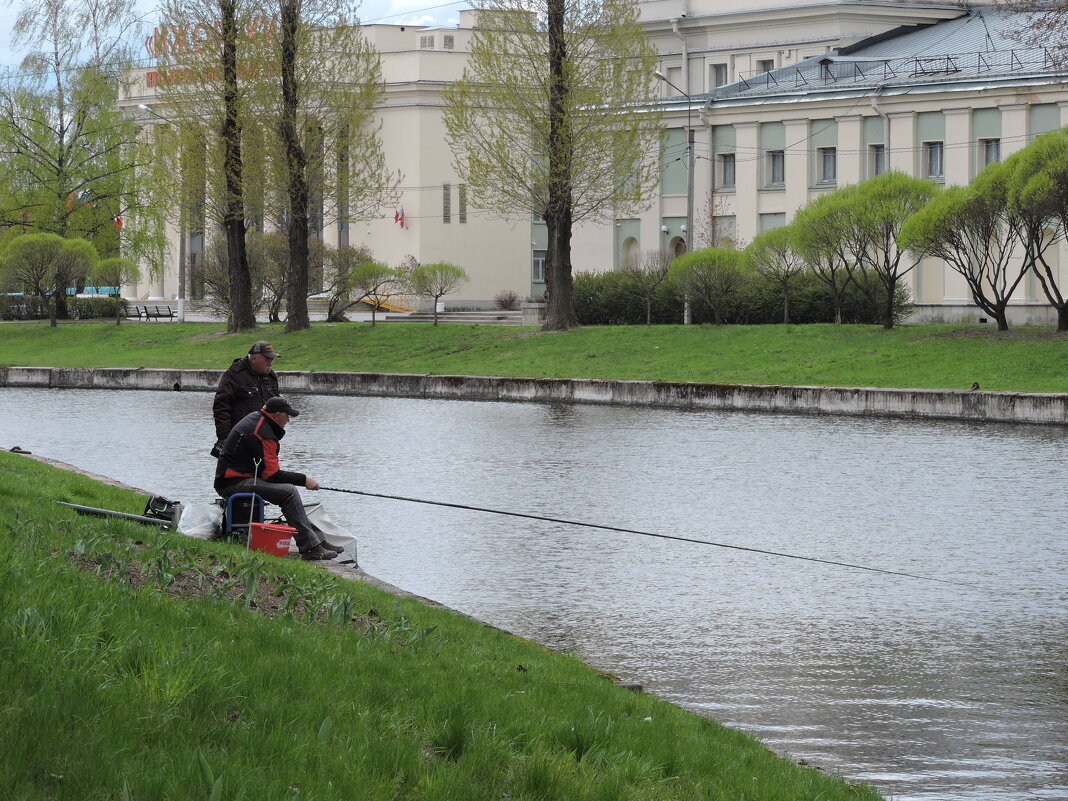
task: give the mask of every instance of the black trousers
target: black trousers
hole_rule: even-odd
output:
[[[268,502],[279,506],[287,523],[296,530],[295,540],[300,551],[303,552],[323,543],[325,539],[322,531],[307,517],[298,487],[292,484],[267,482],[262,480],[246,479],[238,483],[224,488],[219,491],[222,498],[227,498],[234,494],[242,492],[255,492]]]

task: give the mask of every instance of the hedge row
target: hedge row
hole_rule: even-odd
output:
[[[64,319],[115,318],[117,303],[120,307],[120,314],[126,317],[128,306],[126,299],[101,296],[84,298],[70,297],[65,299],[66,313]],[[3,295],[0,299],[0,320],[30,320],[49,319],[49,299],[35,296]]]

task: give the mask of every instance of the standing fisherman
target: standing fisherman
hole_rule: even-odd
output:
[[[214,399],[213,410],[217,441],[211,452],[216,458],[220,455],[223,443],[233,427],[247,415],[262,408],[270,398],[280,396],[277,374],[272,370],[272,361],[279,356],[268,341],[259,341],[253,344],[245,357],[235,359],[220,379]]]

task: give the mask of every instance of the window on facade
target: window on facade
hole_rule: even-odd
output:
[[[722,63],[720,64],[713,64],[709,66],[710,80],[710,89],[726,85],[728,81],[727,74],[727,64]]]
[[[836,148],[832,147],[818,148],[818,181],[821,183],[836,183]]]
[[[454,35],[443,35],[443,49],[450,50],[454,49]]]
[[[874,144],[869,146],[868,161],[868,169],[869,177],[874,177],[886,173],[885,148],[883,144]]]
[[[442,219],[443,223],[451,223],[451,184],[443,184],[442,189],[442,200],[443,204],[442,209]]]
[[[980,169],[995,163],[1000,162],[1000,139],[985,139],[980,141]]]
[[[775,67],[774,59],[766,59],[764,60],[758,60],[758,72],[763,73],[771,72]]]
[[[434,49],[434,36],[420,36],[420,49]]]
[[[545,283],[545,270],[546,250],[534,250],[532,254],[532,283]]]
[[[779,187],[784,186],[785,166],[784,151],[780,150],[770,150],[766,152],[766,178],[765,182],[766,186]]]
[[[940,142],[925,142],[923,145],[926,177],[941,180],[944,176],[944,143]]]
[[[458,186],[458,219],[459,223],[464,224],[467,222],[467,187],[464,183]]]
[[[736,179],[735,173],[736,161],[735,154],[731,153],[729,154],[722,154],[719,156],[720,176],[719,186],[725,188],[734,188]]]

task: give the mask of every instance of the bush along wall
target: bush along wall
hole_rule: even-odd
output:
[[[612,271],[603,273],[577,273],[574,279],[574,298],[579,322],[583,325],[637,325],[646,323],[645,297],[634,277],[622,272]],[[783,302],[781,288],[755,273],[745,275],[722,315],[728,324],[774,324],[783,322]],[[834,306],[830,290],[811,273],[802,273],[791,282],[790,322],[799,324],[834,323]],[[869,293],[874,297],[875,303],[854,285],[846,287],[843,298],[843,323],[881,324],[881,287],[874,286]],[[655,292],[652,305],[652,323],[657,324],[680,324],[683,319],[684,298],[678,287],[665,281]],[[895,322],[901,322],[912,310],[911,296],[907,287],[898,285],[895,303]],[[693,323],[712,323],[713,312],[699,301],[691,303],[691,315]]]

